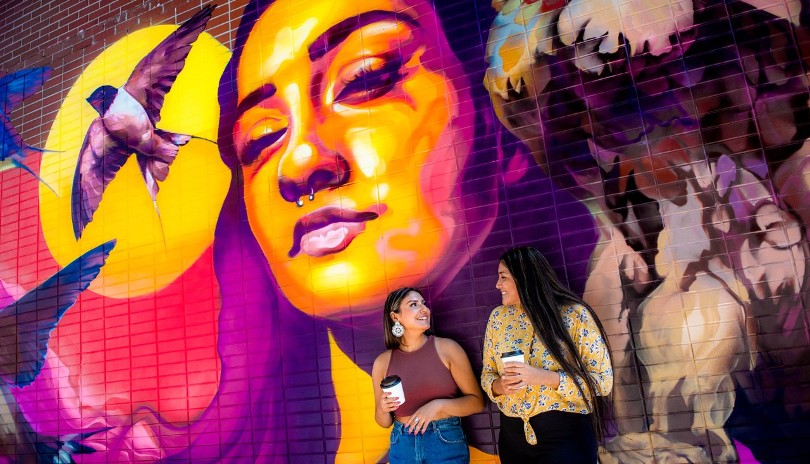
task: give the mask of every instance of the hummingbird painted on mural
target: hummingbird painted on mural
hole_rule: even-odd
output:
[[[16,168],[24,170],[53,191],[51,187],[46,183],[32,170],[24,164],[25,157],[33,153],[47,151],[26,144],[10,120],[10,114],[24,99],[39,91],[50,76],[52,70],[48,67],[37,67],[39,68],[24,69],[0,78],[0,116],[4,122],[0,128],[0,171]]]
[[[187,144],[194,136],[166,131],[157,128],[164,99],[181,71],[193,44],[204,29],[216,5],[208,5],[185,22],[144,57],[138,64],[124,85],[120,88],[104,85],[96,89],[87,100],[100,115],[90,125],[81,149],[73,182],[71,207],[74,236],[78,239],[98,208],[105,189],[128,159],[130,154],[134,153],[154,206],[157,212],[158,182],[166,179],[169,169],[181,146]]]
[[[0,310],[0,455],[8,457],[18,464],[25,463],[48,464],[73,464],[72,455],[94,453],[94,449],[82,443],[84,439],[110,428],[102,428],[60,437],[49,437],[36,432],[23,413],[12,392],[11,387],[25,387],[33,382],[44,365],[51,333],[67,310],[74,305],[79,296],[97,276],[114,246],[116,241],[109,241],[85,253],[56,273],[40,285]],[[8,300],[10,295],[1,295],[0,300]]]

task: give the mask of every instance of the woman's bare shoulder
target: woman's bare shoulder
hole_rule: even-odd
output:
[[[443,358],[447,356],[452,358],[460,355],[467,356],[463,349],[455,340],[448,338],[439,337],[435,337],[435,343],[436,349],[439,354]]]
[[[385,351],[378,355],[373,364],[372,371],[372,376],[377,376],[381,378],[384,376],[388,369],[392,354],[392,350],[389,349]]]
[[[385,351],[378,355],[373,364],[373,369],[376,369],[378,366],[387,368],[391,358],[391,352],[393,351],[389,349]]]

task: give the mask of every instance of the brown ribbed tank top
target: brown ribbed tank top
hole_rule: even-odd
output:
[[[442,362],[435,346],[435,338],[431,335],[423,346],[412,352],[405,352],[398,349],[393,349],[386,375],[398,375],[401,379],[404,393],[406,400],[394,413],[396,418],[400,418],[410,416],[422,406],[434,399],[451,399],[458,396],[458,388],[449,370]]]

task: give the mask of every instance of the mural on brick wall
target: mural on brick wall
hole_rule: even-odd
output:
[[[389,437],[375,422],[370,367],[384,346],[380,311],[387,292],[402,285],[424,288],[437,334],[458,340],[480,374],[482,341],[488,315],[501,300],[494,288],[499,255],[510,246],[532,244],[547,256],[562,278],[593,307],[608,332],[614,362],[613,433],[601,448],[601,462],[802,462],[810,432],[810,334],[806,298],[808,155],[810,100],[807,77],[810,4],[799,0],[477,0],[366,0],[359,2],[269,0],[237,5],[185,5],[175,25],[149,25],[150,8],[142,7],[143,23],[104,42],[73,74],[54,63],[10,69],[0,82],[4,123],[0,159],[0,452],[7,462],[272,462],[315,463],[386,462]],[[474,462],[497,462],[497,408],[464,419]],[[43,144],[29,143],[30,121],[37,121]],[[58,110],[29,117],[52,100]]]

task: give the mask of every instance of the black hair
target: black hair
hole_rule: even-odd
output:
[[[608,398],[598,395],[598,387],[588,371],[570,334],[564,325],[561,307],[573,304],[581,305],[588,311],[595,322],[609,352],[610,348],[601,323],[591,307],[562,283],[545,257],[534,247],[516,247],[501,255],[501,261],[514,279],[522,306],[531,322],[536,335],[564,372],[584,381],[587,387],[587,395],[579,381],[574,382],[590,408],[594,431],[599,441],[603,440],[606,434],[608,414]]]

